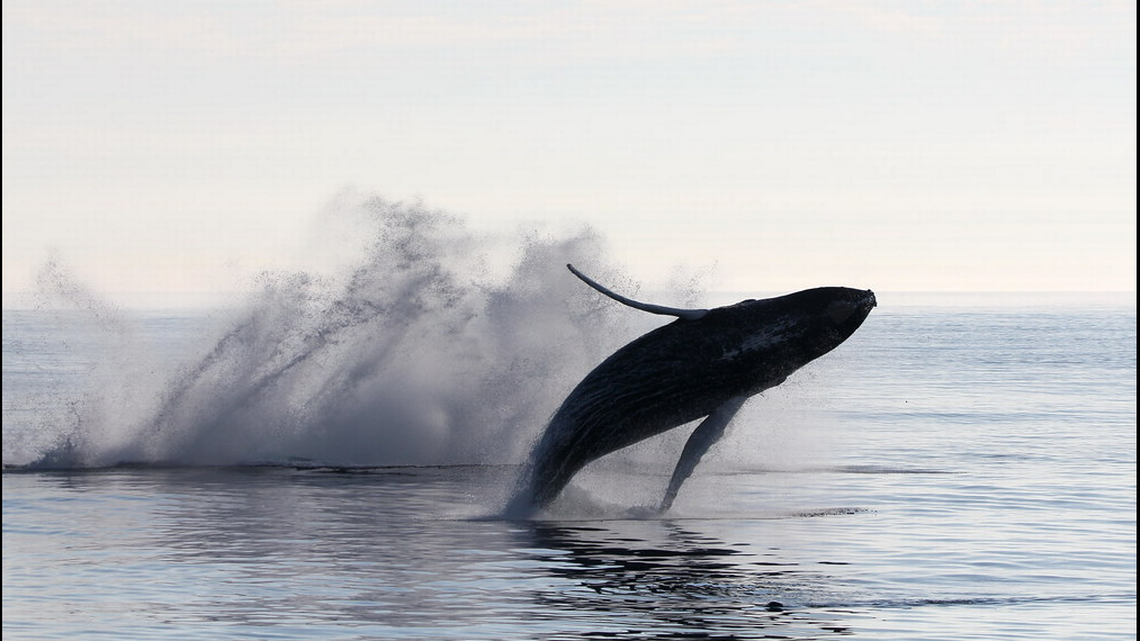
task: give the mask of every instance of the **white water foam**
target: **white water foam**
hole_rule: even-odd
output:
[[[519,463],[567,390],[604,356],[639,332],[630,327],[645,320],[584,286],[564,268],[568,262],[621,290],[636,294],[637,287],[606,259],[601,238],[589,229],[559,237],[521,233],[509,268],[495,276],[493,252],[503,241],[474,234],[461,219],[444,212],[369,196],[340,201],[321,221],[341,230],[327,235],[335,259],[316,269],[262,274],[255,295],[213,315],[215,331],[175,357],[140,342],[132,317],[101,301],[64,270],[50,264],[41,275],[41,297],[71,307],[71,317],[106,335],[82,391],[61,395],[53,409],[31,418],[47,451],[24,452],[25,461],[47,466],[102,466],[130,462],[212,465],[303,460],[338,465]]]

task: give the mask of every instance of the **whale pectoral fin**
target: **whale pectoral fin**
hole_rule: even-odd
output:
[[[719,407],[706,417],[691,434],[683,449],[681,456],[675,468],[660,507],[661,512],[667,511],[671,506],[682,484],[691,474],[703,456],[714,443],[720,439],[729,423],[750,396],[739,396],[731,399]]]
[[[697,320],[709,312],[705,309],[685,309],[662,306],[633,300],[612,291],[583,274],[571,264],[567,264],[568,269],[581,280],[599,292],[625,305],[654,314],[674,316],[684,320]]]

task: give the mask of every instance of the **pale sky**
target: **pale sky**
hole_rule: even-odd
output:
[[[99,292],[206,292],[233,286],[234,274],[303,264],[296,253],[321,208],[347,188],[446,209],[480,230],[590,224],[605,238],[609,253],[635,277],[651,282],[676,265],[714,269],[716,287],[728,290],[788,291],[818,285],[845,285],[885,291],[1135,291],[1136,258],[1136,7],[1132,1],[733,0],[552,2],[331,0],[198,2],[5,0],[3,4],[3,291],[27,290],[44,261],[55,256]]]

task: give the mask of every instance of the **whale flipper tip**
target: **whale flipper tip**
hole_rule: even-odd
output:
[[[637,301],[616,293],[590,278],[577,269],[569,262],[566,267],[577,277],[588,285],[604,295],[632,308],[660,315],[674,316],[683,320],[696,320],[707,314],[709,310],[705,309],[685,309],[669,307]]]

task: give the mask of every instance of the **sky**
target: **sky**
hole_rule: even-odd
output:
[[[6,0],[3,4],[3,287],[5,294],[30,289],[46,260],[59,261],[96,291],[184,293],[225,290],[261,270],[295,267],[315,217],[347,189],[448,210],[477,230],[568,229],[589,225],[605,239],[608,252],[636,278],[653,283],[676,267],[709,271],[718,290],[782,292],[819,285],[842,285],[886,291],[1136,291],[1136,6],[1124,1],[721,0],[612,2],[307,0],[199,2]]]

